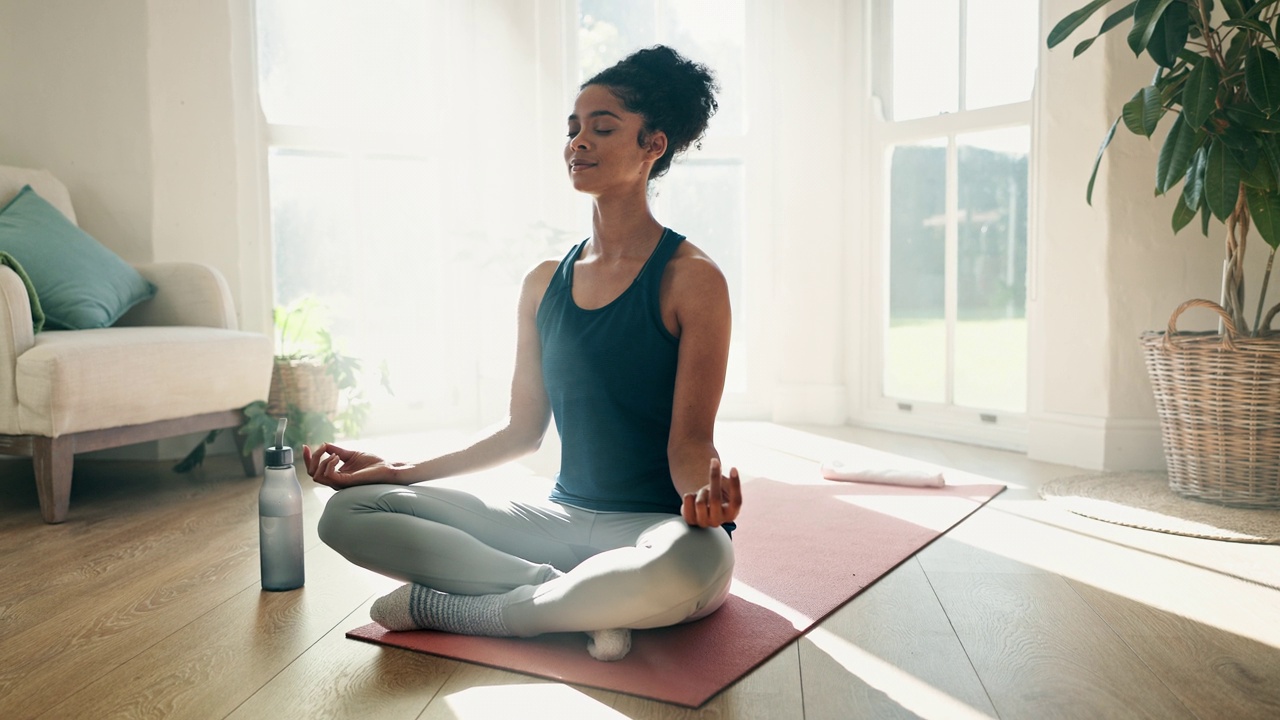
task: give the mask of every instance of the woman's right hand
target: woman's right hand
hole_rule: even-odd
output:
[[[304,444],[303,457],[308,473],[316,483],[339,489],[357,485],[395,482],[395,472],[392,464],[373,454],[346,449],[330,443],[326,443],[313,450]]]

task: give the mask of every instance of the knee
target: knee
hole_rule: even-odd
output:
[[[720,587],[725,586],[731,581],[734,559],[732,543],[723,529],[690,528],[681,521],[677,531],[673,532],[665,548],[655,548],[660,550],[657,562],[665,585],[672,591],[688,597],[700,596]]]
[[[317,532],[322,542],[341,553],[351,533],[349,529],[354,515],[369,511],[381,493],[376,486],[357,486],[341,490],[329,498],[317,525]]]

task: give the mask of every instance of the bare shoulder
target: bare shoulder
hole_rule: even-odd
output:
[[[694,244],[686,240],[680,244],[670,260],[663,279],[664,289],[685,297],[705,298],[709,295],[727,295],[727,282],[721,269],[709,255]]]
[[[527,271],[522,282],[520,297],[520,306],[526,311],[531,311],[535,312],[554,276],[559,264],[557,260],[549,259],[538,262]]]

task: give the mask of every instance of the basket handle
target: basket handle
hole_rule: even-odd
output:
[[[1234,352],[1235,348],[1231,338],[1237,334],[1237,330],[1233,322],[1223,307],[1217,303],[1203,299],[1194,299],[1183,302],[1173,313],[1168,323],[1168,328],[1163,341],[1167,350],[1177,343],[1173,339],[1178,332],[1176,322],[1180,315],[1191,308],[1200,307],[1210,309],[1219,315],[1222,321],[1226,332],[1221,335],[1223,347]],[[1280,304],[1273,308],[1273,313],[1280,309]],[[1271,315],[1269,313],[1267,322],[1270,322]]]

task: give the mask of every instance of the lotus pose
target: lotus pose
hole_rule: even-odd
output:
[[[583,83],[568,119],[564,161],[573,188],[593,198],[592,234],[562,258],[537,264],[524,278],[518,308],[518,343],[508,418],[498,429],[459,451],[419,462],[401,463],[330,444],[303,449],[307,470],[316,482],[341,490],[329,500],[319,526],[321,539],[354,563],[409,583],[373,603],[371,618],[391,630],[425,629],[493,636],[525,636],[568,631],[588,632],[588,649],[597,659],[619,659],[629,650],[629,630],[685,623],[713,613],[728,595],[734,565],[730,533],[743,502],[738,471],[723,471],[713,440],[713,426],[724,385],[732,320],[724,274],[703,251],[654,219],[648,204],[648,184],[668,170],[673,158],[701,138],[716,107],[714,78],[706,68],[659,46],[637,52]],[[523,503],[419,483],[480,470],[537,450],[553,415],[562,443],[561,469],[548,499]]]

